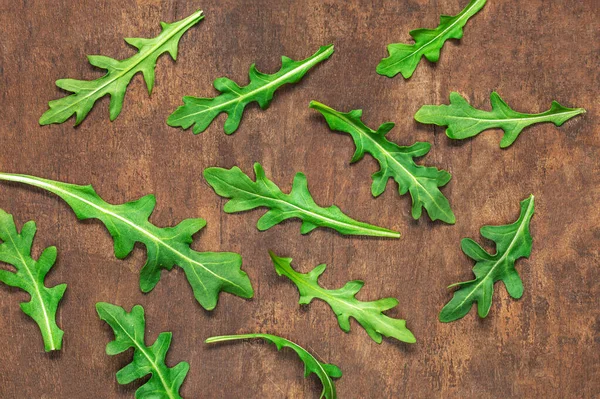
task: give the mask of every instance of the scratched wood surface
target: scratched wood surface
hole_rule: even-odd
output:
[[[80,184],[91,183],[108,202],[120,203],[154,192],[159,202],[151,220],[161,226],[173,225],[187,217],[203,217],[209,222],[193,244],[196,249],[239,252],[256,291],[250,301],[224,294],[214,312],[204,311],[195,301],[181,270],[166,271],[153,292],[143,295],[137,285],[145,251],[139,246],[127,260],[116,260],[106,228],[96,222],[79,222],[61,199],[23,186],[0,184],[0,208],[14,214],[18,225],[34,218],[39,226],[34,252],[56,244],[60,255],[47,283],[68,283],[57,321],[64,330],[64,351],[46,355],[36,326],[17,306],[28,295],[0,286],[0,398],[129,398],[140,384],[118,386],[114,373],[130,361],[130,353],[111,358],[104,353],[113,331],[96,316],[94,303],[105,300],[128,308],[141,303],[146,309],[148,343],[164,330],[174,332],[168,362],[189,361],[191,369],[182,389],[184,398],[316,398],[321,388],[316,378],[302,379],[302,365],[293,353],[255,342],[207,347],[202,340],[216,334],[267,332],[290,338],[325,360],[339,365],[345,374],[337,383],[340,398],[593,398],[600,393],[600,211],[600,130],[598,126],[599,7],[596,1],[491,1],[467,25],[463,41],[447,43],[437,66],[423,61],[410,81],[381,77],[374,72],[388,42],[409,42],[409,29],[437,26],[439,14],[456,14],[467,0],[339,1],[228,0],[211,2],[140,0],[58,1],[0,0],[0,169]],[[455,226],[410,218],[410,197],[400,197],[392,181],[381,198],[370,197],[371,174],[378,168],[371,157],[349,166],[354,148],[350,137],[330,132],[321,117],[307,107],[312,98],[342,110],[364,108],[364,121],[373,128],[389,120],[398,124],[388,137],[405,146],[418,140],[432,142],[432,151],[420,162],[449,170],[454,178],[443,190],[458,217]],[[318,204],[336,204],[353,217],[402,231],[402,240],[348,238],[322,228],[301,237],[298,222],[288,222],[261,233],[254,226],[262,211],[225,215],[222,201],[201,178],[204,167],[237,165],[247,172],[259,160],[273,179],[288,191],[295,171],[304,171]],[[175,21],[203,7],[207,18],[183,36],[177,63],[164,56],[158,61],[155,92],[149,98],[140,75],[130,84],[122,114],[113,124],[108,121],[108,98],[101,100],[78,129],[66,124],[40,127],[37,122],[50,100],[65,95],[52,83],[59,78],[94,78],[101,75],[85,62],[87,53],[124,58],[134,53],[121,38],[156,36],[160,20]],[[522,299],[514,302],[498,283],[489,317],[479,320],[474,309],[465,319],[449,324],[438,323],[437,314],[451,296],[446,285],[471,278],[472,262],[459,250],[461,237],[479,238],[480,225],[509,223],[518,217],[520,199],[536,194],[536,212],[531,225],[535,245],[530,259],[517,262],[526,289]],[[269,73],[278,69],[281,54],[300,60],[328,42],[336,44],[335,56],[309,73],[301,83],[279,91],[267,112],[250,106],[238,131],[230,137],[223,134],[223,115],[201,136],[168,127],[164,119],[180,104],[182,95],[213,96],[212,80],[224,75],[244,84],[250,63]],[[266,250],[294,258],[296,267],[304,272],[322,262],[330,265],[321,282],[332,289],[353,278],[367,281],[359,298],[397,297],[401,304],[389,314],[406,319],[419,341],[413,346],[388,340],[377,346],[354,321],[351,334],[343,334],[326,304],[318,302],[299,308],[295,286],[275,274]],[[412,117],[421,105],[447,103],[450,91],[460,91],[476,106],[488,109],[490,91],[497,90],[515,110],[545,111],[554,99],[567,106],[585,107],[589,112],[558,128],[548,124],[528,128],[510,149],[499,150],[500,131],[490,131],[465,142],[451,142],[440,128],[418,125]]]

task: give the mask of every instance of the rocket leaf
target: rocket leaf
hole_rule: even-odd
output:
[[[54,181],[31,176],[0,173],[0,180],[18,182],[44,189],[57,195],[67,202],[79,219],[97,218],[106,226],[114,240],[114,251],[117,258],[122,259],[130,254],[136,242],[144,244],[147,250],[147,260],[140,273],[140,287],[143,292],[150,292],[159,281],[162,268],[170,271],[175,264],[183,269],[192,288],[196,299],[205,309],[211,310],[216,306],[220,292],[224,291],[246,298],[252,297],[253,291],[248,276],[241,269],[242,260],[239,254],[233,253],[197,252],[191,249],[192,236],[205,226],[206,222],[202,219],[186,219],[175,227],[159,228],[148,220],[155,207],[156,201],[154,195],[146,195],[138,200],[119,205],[109,204],[100,198],[91,185],[82,186]]]
[[[250,82],[247,86],[241,87],[233,81],[225,77],[218,78],[214,82],[214,86],[221,94],[214,98],[199,98],[187,96],[183,98],[184,104],[169,116],[167,122],[169,126],[187,129],[193,125],[193,133],[198,134],[206,130],[211,123],[220,113],[225,112],[228,116],[224,126],[225,134],[231,134],[236,131],[241,121],[246,105],[256,101],[263,110],[268,108],[277,89],[286,84],[297,83],[314,66],[330,57],[334,51],[333,45],[322,46],[314,55],[304,60],[294,61],[286,56],[282,57],[282,66],[279,71],[271,75],[262,73],[257,70],[254,63],[250,66],[249,77]]]
[[[527,114],[514,111],[502,100],[498,93],[492,91],[491,98],[492,111],[479,110],[471,106],[466,99],[456,92],[451,92],[450,97],[450,105],[426,105],[420,108],[414,117],[418,122],[429,124],[435,124],[439,126],[448,126],[446,132],[447,136],[453,139],[464,139],[475,136],[488,129],[499,128],[503,130],[504,134],[500,144],[501,149],[511,145],[518,137],[524,128],[537,123],[552,122],[558,127],[575,116],[586,112],[581,108],[567,108],[554,101],[548,111],[537,114]]]
[[[518,219],[514,224],[499,226],[483,226],[480,231],[482,236],[496,242],[496,254],[490,254],[474,241],[467,238],[463,239],[461,243],[462,249],[465,254],[477,262],[473,269],[475,276],[474,280],[454,284],[449,287],[458,286],[451,301],[442,310],[438,319],[443,322],[452,322],[465,316],[476,301],[480,318],[486,317],[491,307],[494,283],[499,280],[503,281],[510,296],[518,300],[523,295],[523,285],[519,275],[515,268],[515,261],[522,257],[529,257],[532,247],[532,238],[529,231],[529,225],[534,212],[534,196],[532,195],[521,202],[521,211]]]
[[[172,332],[164,332],[160,334],[154,344],[146,347],[145,340],[145,327],[144,308],[139,305],[134,306],[129,313],[119,306],[101,302],[96,304],[97,313],[114,331],[115,339],[107,345],[106,350],[107,355],[116,355],[134,347],[133,360],[116,374],[118,384],[127,384],[151,374],[151,376],[135,393],[136,399],[180,399],[179,390],[189,370],[188,362],[182,362],[171,368],[165,364],[165,358],[171,343]]]
[[[386,134],[394,127],[394,123],[384,123],[375,131],[366,126],[361,120],[362,110],[354,110],[347,113],[342,113],[316,101],[311,101],[310,106],[322,113],[331,129],[350,134],[354,140],[356,151],[351,161],[356,162],[362,159],[365,153],[369,153],[380,163],[380,170],[373,175],[372,194],[377,197],[384,192],[389,178],[393,178],[398,183],[400,195],[404,195],[409,190],[412,197],[412,216],[416,219],[420,218],[423,206],[432,220],[441,220],[450,224],[455,224],[455,217],[446,198],[438,188],[447,184],[452,177],[449,172],[432,167],[426,167],[415,164],[414,158],[424,156],[429,152],[430,144],[426,142],[417,142],[410,146],[400,146],[387,140]]]
[[[91,65],[106,70],[106,74],[100,78],[91,81],[70,79],[61,79],[55,82],[58,87],[74,94],[49,102],[49,109],[40,117],[39,125],[45,125],[64,122],[75,114],[77,126],[83,121],[94,105],[96,101],[106,95],[110,95],[111,99],[109,107],[110,121],[115,120],[121,111],[127,87],[134,76],[141,71],[150,95],[153,88],[155,78],[154,71],[158,57],[167,51],[175,61],[177,56],[179,40],[186,31],[203,19],[202,11],[198,10],[193,14],[182,20],[169,24],[161,22],[162,31],[157,37],[149,39],[141,38],[125,38],[126,42],[140,51],[133,56],[123,60],[118,60],[100,55],[91,55],[87,57]]]
[[[54,264],[57,254],[56,247],[49,247],[44,250],[37,261],[32,258],[31,251],[36,229],[35,222],[30,221],[25,224],[19,234],[12,216],[0,209],[0,261],[12,265],[17,271],[0,270],[0,281],[10,286],[19,288],[30,294],[30,301],[21,303],[20,306],[23,312],[32,318],[39,326],[46,351],[60,350],[62,346],[63,331],[56,325],[56,313],[58,305],[62,298],[66,289],[66,284],[62,284],[52,287],[46,287],[43,282],[47,274]]]
[[[423,56],[429,61],[434,63],[438,61],[440,56],[440,52],[446,41],[450,39],[461,39],[463,36],[463,28],[469,19],[482,9],[487,0],[471,0],[469,4],[456,16],[441,15],[440,24],[436,29],[421,29],[411,30],[410,35],[414,38],[415,43],[411,45],[400,43],[396,43],[388,45],[389,58],[383,58],[377,67],[377,73],[392,78],[400,72],[406,80],[411,77]]]
[[[257,333],[255,334],[229,335],[225,336],[218,336],[209,338],[204,342],[211,343],[234,340],[238,340],[260,338],[275,345],[279,351],[286,346],[296,352],[305,365],[305,378],[309,376],[312,372],[321,380],[323,387],[320,398],[333,399],[337,398],[335,386],[331,378],[340,378],[342,374],[341,370],[336,365],[323,363],[318,360],[311,354],[303,348],[289,340],[274,335]]]
[[[356,221],[348,217],[335,205],[325,208],[318,206],[314,201],[308,189],[306,176],[302,173],[296,173],[290,194],[285,194],[270,180],[266,177],[263,169],[260,164],[254,163],[256,182],[246,175],[237,167],[227,169],[212,167],[204,170],[204,177],[219,196],[232,199],[223,206],[226,213],[234,213],[254,209],[260,207],[266,207],[270,209],[258,220],[257,227],[262,232],[287,219],[296,218],[302,219],[301,234],[306,234],[319,227],[328,227],[335,230],[344,235],[360,235],[399,238],[400,234],[394,231]]]
[[[401,341],[411,343],[417,342],[411,331],[407,329],[405,320],[391,318],[382,313],[395,307],[399,302],[394,298],[386,298],[375,301],[365,302],[359,300],[354,297],[363,288],[364,282],[359,280],[350,281],[341,288],[336,290],[330,290],[322,288],[317,281],[326,268],[325,264],[319,265],[307,274],[298,273],[291,266],[292,258],[281,258],[270,252],[271,257],[278,275],[286,275],[297,287],[300,294],[299,304],[309,304],[315,297],[328,303],[338,318],[339,327],[345,332],[350,332],[350,317],[355,318],[377,344],[382,342],[382,335],[395,338]]]

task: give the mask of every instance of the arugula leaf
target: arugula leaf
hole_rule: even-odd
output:
[[[345,332],[350,332],[350,316],[358,321],[376,343],[382,343],[382,335],[395,338],[403,342],[412,343],[416,342],[415,338],[411,331],[407,329],[405,320],[391,318],[382,313],[395,307],[399,302],[394,298],[384,298],[376,301],[364,302],[359,300],[354,297],[363,288],[364,282],[359,280],[350,281],[341,288],[336,290],[330,290],[322,288],[317,281],[326,268],[326,264],[321,264],[306,274],[298,273],[291,266],[292,258],[281,258],[269,251],[272,260],[278,275],[286,275],[298,288],[300,295],[299,304],[309,304],[315,297],[327,302],[338,318],[339,327]]]
[[[411,45],[400,43],[396,43],[388,45],[389,58],[383,58],[377,67],[377,73],[392,78],[400,72],[406,80],[411,77],[423,56],[429,61],[434,63],[438,61],[440,56],[440,52],[446,41],[450,39],[461,39],[463,36],[463,28],[469,19],[482,9],[487,0],[471,0],[469,4],[456,16],[441,15],[440,20],[440,25],[434,29],[421,29],[411,30],[410,35],[414,38],[415,43]]]
[[[327,227],[335,230],[344,235],[358,235],[399,238],[400,234],[394,231],[360,222],[348,217],[335,205],[325,208],[318,206],[314,201],[308,189],[306,176],[302,173],[297,173],[294,178],[290,194],[285,194],[270,180],[266,176],[261,164],[255,163],[254,168],[256,179],[256,183],[237,167],[227,169],[212,167],[204,170],[204,177],[219,196],[232,199],[224,205],[225,212],[230,213],[245,211],[261,207],[266,207],[270,209],[257,221],[257,228],[262,232],[287,219],[296,218],[302,219],[301,234],[306,234],[319,227]]]
[[[247,86],[241,87],[233,81],[225,77],[218,78],[214,82],[214,88],[222,94],[214,98],[198,98],[189,96],[183,97],[184,105],[180,107],[169,116],[167,122],[169,126],[187,129],[193,125],[193,133],[198,134],[206,130],[211,123],[220,113],[225,112],[228,116],[224,126],[225,134],[231,134],[236,131],[241,121],[245,107],[252,102],[257,102],[263,110],[268,108],[277,89],[286,84],[297,83],[314,66],[330,57],[335,52],[332,44],[327,46],[323,46],[313,55],[305,60],[295,61],[283,55],[281,70],[271,75],[262,73],[257,70],[254,63],[250,66],[249,77],[250,82]]]
[[[331,130],[347,133],[351,135],[356,147],[356,151],[350,163],[353,163],[362,159],[365,153],[369,153],[379,162],[380,170],[373,175],[372,194],[376,197],[383,193],[390,177],[398,183],[400,195],[404,195],[409,190],[412,198],[412,215],[414,219],[420,218],[423,206],[433,222],[438,219],[450,224],[455,224],[455,217],[446,198],[438,188],[447,184],[452,179],[449,172],[432,167],[426,167],[415,164],[414,158],[424,156],[429,152],[430,144],[426,142],[417,142],[410,146],[400,146],[387,140],[385,136],[394,127],[394,123],[389,122],[383,124],[375,131],[366,126],[361,120],[362,110],[354,110],[347,113],[342,113],[316,101],[311,101],[310,106],[323,114]]]
[[[557,102],[553,101],[550,110],[542,113],[534,114],[519,113],[510,108],[497,92],[491,92],[491,99],[492,111],[479,110],[471,106],[466,99],[456,92],[451,92],[450,97],[450,105],[424,105],[415,115],[415,119],[419,122],[426,124],[434,124],[440,126],[448,126],[446,132],[447,136],[453,139],[464,139],[475,136],[488,129],[499,128],[503,130],[504,134],[500,144],[501,149],[512,145],[524,128],[537,123],[552,122],[558,127],[575,116],[587,112],[581,108],[565,108]]]
[[[136,390],[135,397],[139,399],[158,399],[162,398],[175,399],[181,399],[179,391],[189,370],[188,362],[179,362],[175,367],[169,368],[165,363],[165,358],[171,343],[172,332],[164,332],[160,334],[154,344],[146,347],[145,340],[145,325],[144,310],[142,306],[136,304],[128,314],[122,307],[101,302],[96,304],[97,313],[114,331],[115,339],[106,346],[106,353],[111,356],[119,354],[134,347],[133,361],[116,373],[118,383],[124,385],[151,374],[150,378]]]
[[[148,220],[154,209],[156,202],[154,195],[146,195],[138,200],[119,205],[110,204],[101,199],[91,185],[83,186],[65,183],[24,175],[0,173],[0,180],[23,183],[49,191],[61,197],[73,210],[79,219],[99,219],[107,228],[114,240],[114,251],[117,258],[122,259],[130,254],[136,242],[144,244],[147,250],[147,260],[140,273],[140,287],[143,292],[150,292],[159,281],[162,268],[170,271],[175,264],[183,269],[197,301],[207,310],[212,310],[217,304],[219,294],[222,290],[244,298],[253,297],[253,291],[247,274],[241,270],[242,259],[239,254],[226,252],[219,253],[211,252],[197,252],[191,249],[190,245],[193,241],[192,236],[204,227],[206,223],[203,219],[186,219],[175,227],[159,228]]]
[[[32,318],[38,325],[41,332],[46,352],[60,350],[62,346],[63,331],[56,325],[56,313],[58,305],[64,295],[67,285],[63,284],[48,288],[44,284],[44,279],[56,260],[57,250],[54,246],[46,248],[42,253],[37,261],[32,258],[31,251],[37,225],[32,221],[25,223],[19,235],[13,216],[0,209],[0,261],[12,265],[17,271],[0,270],[0,281],[10,286],[19,288],[30,294],[30,301],[21,303],[20,306],[23,312]]]
[[[305,365],[305,378],[314,373],[321,380],[323,387],[320,398],[333,399],[337,399],[336,389],[332,378],[341,378],[342,372],[336,365],[323,363],[319,361],[311,354],[306,350],[293,342],[275,335],[255,333],[255,334],[232,335],[211,337],[204,342],[211,343],[234,340],[238,340],[260,338],[275,345],[279,351],[286,346],[296,352]]]
[[[110,120],[113,121],[117,118],[121,111],[127,87],[136,73],[142,73],[150,95],[155,81],[154,71],[158,57],[167,51],[175,61],[177,56],[179,40],[186,31],[204,18],[202,11],[198,10],[193,14],[182,20],[169,24],[161,22],[162,31],[157,37],[149,39],[141,38],[125,38],[126,42],[139,50],[134,56],[123,60],[118,60],[100,55],[91,55],[87,57],[91,65],[106,70],[106,74],[100,78],[91,81],[70,79],[62,79],[55,81],[58,87],[74,94],[49,102],[49,109],[40,117],[39,125],[45,125],[64,122],[75,114],[77,126],[83,121],[94,105],[96,101],[106,95],[111,95],[109,110]]]
[[[528,258],[532,248],[532,238],[529,231],[530,221],[534,213],[534,196],[532,195],[521,202],[521,211],[518,220],[513,224],[498,226],[483,226],[480,231],[482,236],[495,242],[497,250],[495,254],[490,254],[474,241],[467,238],[463,239],[461,243],[462,249],[465,254],[477,262],[473,269],[475,276],[474,280],[454,284],[449,287],[458,286],[451,301],[442,310],[438,319],[443,322],[452,322],[465,316],[471,308],[473,303],[477,301],[478,313],[481,318],[486,317],[491,307],[494,283],[499,280],[503,281],[510,296],[517,300],[523,295],[523,285],[518,273],[515,268],[515,261],[522,257]]]

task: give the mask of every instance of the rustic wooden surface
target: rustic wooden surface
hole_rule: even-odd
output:
[[[114,373],[129,361],[130,353],[110,358],[104,351],[113,331],[96,316],[94,303],[105,300],[127,308],[140,303],[146,308],[148,343],[162,331],[174,332],[168,362],[189,361],[191,368],[182,390],[184,398],[317,398],[320,386],[316,378],[302,379],[302,367],[293,353],[255,342],[208,347],[202,340],[214,334],[268,332],[290,338],[343,369],[344,375],[337,385],[340,398],[541,398],[593,398],[600,393],[599,247],[600,241],[600,146],[598,120],[599,11],[597,1],[491,1],[467,25],[463,41],[447,43],[437,66],[423,61],[410,81],[381,77],[374,72],[388,42],[409,41],[409,29],[436,26],[440,13],[456,14],[467,0],[333,1],[230,0],[210,2],[141,0],[27,1],[0,0],[0,86],[0,169],[81,184],[91,183],[104,198],[116,204],[155,192],[159,203],[151,220],[163,227],[190,217],[203,217],[209,223],[193,245],[201,250],[240,252],[257,294],[251,301],[224,294],[214,312],[206,312],[195,302],[181,269],[165,273],[154,291],[144,296],[138,288],[138,274],[146,253],[141,246],[127,260],[116,260],[106,228],[96,222],[80,222],[59,198],[23,186],[0,184],[0,208],[14,214],[19,225],[33,218],[39,224],[35,250],[56,244],[60,256],[47,282],[69,284],[59,312],[59,324],[65,331],[64,351],[46,355],[36,326],[17,306],[28,295],[0,286],[0,398],[130,398],[139,384],[118,386]],[[370,175],[377,167],[371,157],[349,166],[354,147],[349,136],[331,133],[321,117],[307,106],[312,98],[342,110],[363,108],[366,124],[375,127],[388,120],[398,124],[388,137],[405,146],[419,139],[432,142],[432,151],[420,162],[449,170],[454,178],[443,190],[457,215],[456,226],[410,218],[410,197],[400,197],[393,183],[379,199],[370,197]],[[200,177],[204,167],[237,165],[249,172],[254,161],[261,161],[270,176],[288,191],[295,171],[304,171],[318,204],[336,204],[353,217],[402,231],[402,240],[346,238],[323,228],[301,237],[298,222],[289,222],[260,233],[254,226],[262,211],[224,215],[223,202]],[[149,98],[140,75],[130,85],[122,114],[113,124],[108,121],[108,97],[98,103],[79,129],[67,124],[40,127],[37,122],[50,100],[65,95],[52,83],[59,78],[93,78],[101,74],[86,63],[85,54],[102,54],[124,59],[132,53],[121,38],[156,36],[160,20],[175,21],[202,7],[207,18],[182,38],[177,64],[165,56],[158,61],[155,92]],[[526,289],[522,299],[514,302],[498,283],[490,315],[481,321],[474,312],[452,324],[439,324],[437,314],[451,296],[446,285],[471,278],[472,263],[459,249],[461,237],[479,238],[479,226],[512,222],[518,215],[520,199],[536,194],[536,214],[531,225],[535,247],[530,259],[517,262]],[[185,95],[213,96],[212,81],[222,75],[244,83],[252,61],[265,71],[276,71],[283,54],[299,60],[328,42],[336,44],[335,56],[309,73],[300,84],[280,90],[268,111],[249,106],[240,129],[232,136],[223,135],[223,115],[201,136],[168,127],[164,121]],[[389,314],[407,319],[419,342],[413,346],[388,340],[377,346],[354,321],[351,334],[343,334],[326,304],[319,302],[300,308],[295,286],[275,274],[266,250],[293,257],[303,272],[322,262],[329,265],[322,284],[333,289],[350,279],[366,280],[361,298],[397,297],[401,304]],[[588,108],[588,113],[557,128],[546,123],[526,130],[510,149],[499,150],[500,131],[487,132],[472,140],[451,142],[440,128],[419,125],[411,118],[421,105],[447,103],[451,90],[465,94],[475,106],[488,108],[490,91],[496,90],[517,110],[542,111],[555,99],[565,105]]]

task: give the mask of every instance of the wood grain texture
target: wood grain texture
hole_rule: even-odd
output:
[[[138,289],[138,274],[145,256],[141,247],[124,261],[112,255],[112,241],[102,224],[78,221],[61,199],[23,186],[0,184],[0,207],[13,215],[19,225],[32,218],[39,224],[35,252],[51,244],[59,247],[58,261],[48,283],[69,283],[59,314],[59,324],[66,332],[63,352],[46,355],[36,325],[18,309],[26,294],[0,286],[0,398],[131,398],[137,386],[118,386],[114,373],[130,360],[130,353],[110,358],[103,352],[113,333],[95,314],[94,303],[105,300],[128,308],[141,303],[146,309],[149,341],[163,331],[173,331],[173,345],[167,360],[172,364],[186,360],[192,367],[182,390],[184,397],[231,398],[317,398],[320,387],[315,378],[302,379],[302,367],[293,353],[258,343],[205,346],[203,340],[212,335],[248,332],[270,332],[296,341],[326,361],[340,365],[345,375],[337,384],[340,398],[593,398],[600,392],[600,211],[600,129],[598,123],[600,17],[597,1],[491,1],[467,24],[463,41],[447,43],[437,66],[423,61],[410,81],[380,77],[374,71],[389,42],[409,41],[409,29],[436,26],[440,14],[456,14],[467,0],[336,1],[227,0],[211,2],[140,0],[56,1],[0,0],[0,122],[0,169],[81,184],[91,183],[106,200],[119,203],[155,192],[159,203],[151,220],[162,227],[189,217],[204,217],[209,223],[193,245],[196,249],[239,252],[257,293],[251,301],[223,294],[215,311],[208,313],[196,303],[180,269],[165,273],[154,291],[145,295]],[[388,137],[405,146],[419,140],[432,142],[432,152],[421,162],[450,170],[454,178],[443,190],[458,217],[455,227],[411,218],[409,196],[399,197],[392,182],[382,197],[372,199],[369,185],[377,164],[370,158],[349,166],[354,149],[350,137],[330,132],[321,116],[307,106],[312,98],[342,110],[364,108],[364,121],[372,127],[389,120],[398,124]],[[304,171],[318,204],[337,204],[352,217],[402,231],[402,240],[358,239],[320,229],[301,237],[298,222],[289,222],[260,233],[254,226],[261,212],[225,215],[220,200],[200,176],[205,167],[238,165],[247,172],[257,160],[276,182],[289,191],[294,172]],[[85,54],[100,54],[123,58],[133,54],[121,38],[156,36],[159,20],[174,21],[188,15],[202,7],[207,18],[182,37],[177,64],[163,56],[158,62],[154,94],[149,98],[140,75],[130,84],[122,114],[113,124],[108,121],[108,97],[99,102],[78,129],[68,123],[41,128],[37,122],[50,100],[65,95],[52,83],[59,78],[93,78],[101,74],[86,63]],[[514,302],[499,285],[489,317],[481,321],[474,312],[452,324],[439,324],[437,314],[451,296],[445,286],[471,277],[472,262],[459,250],[461,237],[480,239],[478,231],[483,224],[505,224],[518,217],[520,199],[534,192],[537,211],[532,223],[534,246],[531,258],[517,262],[526,289],[522,299]],[[281,54],[301,60],[329,42],[336,45],[336,55],[310,72],[300,84],[279,91],[267,112],[250,106],[239,130],[232,136],[223,135],[224,115],[199,137],[167,126],[164,121],[185,95],[212,96],[212,80],[224,75],[244,84],[251,62],[266,72],[277,70]],[[407,319],[419,343],[408,345],[387,340],[377,346],[355,322],[345,335],[324,302],[299,308],[295,286],[275,274],[266,250],[291,258],[302,273],[323,262],[329,265],[322,284],[333,289],[356,277],[367,281],[360,298],[398,297],[401,305],[390,314]],[[528,128],[510,149],[499,150],[500,131],[489,131],[471,140],[451,143],[440,128],[419,125],[411,118],[421,105],[447,103],[450,91],[462,92],[474,106],[487,108],[490,91],[497,90],[514,109],[533,112],[546,109],[554,98],[566,106],[586,107],[588,113],[558,128],[548,124]]]

